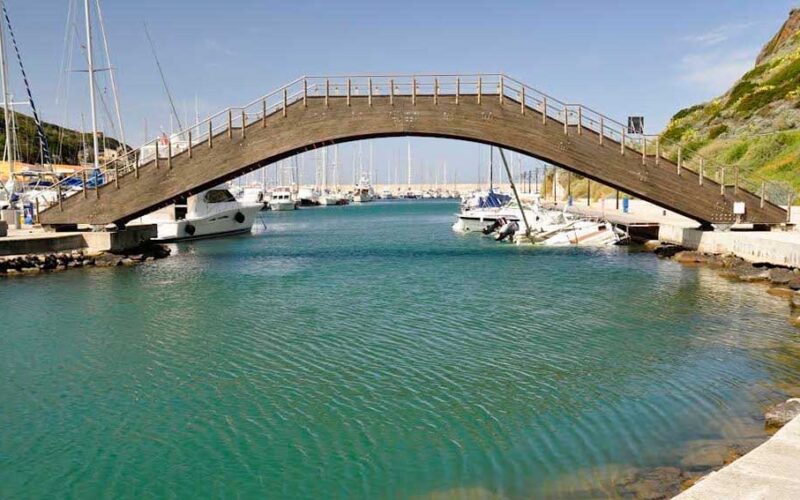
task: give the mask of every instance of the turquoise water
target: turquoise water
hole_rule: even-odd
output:
[[[686,443],[706,439],[764,438],[758,418],[784,387],[800,383],[795,354],[800,351],[799,333],[787,323],[787,303],[764,294],[764,287],[727,282],[708,269],[686,267],[622,248],[596,250],[523,248],[450,232],[455,203],[401,202],[266,214],[255,235],[177,245],[174,257],[134,268],[79,270],[44,277],[0,281],[0,372],[0,497],[146,497],[401,498],[429,495],[516,498],[569,495],[596,487],[620,467],[649,467],[679,463]]]

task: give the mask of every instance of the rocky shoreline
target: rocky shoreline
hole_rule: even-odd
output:
[[[36,255],[29,255],[4,258],[0,258],[0,277],[15,277],[32,276],[74,269],[93,267],[98,268],[124,266],[128,267],[168,257],[171,253],[168,247],[158,244],[147,244],[127,254],[116,254],[108,252],[86,252],[82,250]]]

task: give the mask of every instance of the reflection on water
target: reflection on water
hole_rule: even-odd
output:
[[[676,483],[722,459],[731,447],[747,447],[765,438],[760,419],[763,407],[798,387],[800,337],[785,319],[785,301],[767,295],[761,287],[731,283],[705,268],[690,268],[619,248],[605,250],[519,248],[450,232],[454,203],[397,203],[264,214],[265,231],[255,235],[177,245],[174,257],[136,268],[75,271],[36,280],[7,281],[0,288],[1,310],[32,313],[5,315],[0,365],[7,378],[2,390],[0,491],[6,496],[227,495],[315,498],[342,497],[525,498],[538,495],[592,495],[635,490],[647,478]]]

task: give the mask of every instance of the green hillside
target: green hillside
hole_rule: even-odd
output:
[[[87,159],[91,162],[92,139],[90,133],[86,134],[52,124],[45,123],[44,127],[48,141],[53,163],[72,164],[78,164],[83,158],[84,140],[87,145]],[[37,138],[35,123],[32,117],[19,113],[15,113],[15,117],[17,129],[17,153],[20,161],[33,164],[41,162],[39,142]],[[5,144],[6,125],[3,113],[0,112],[0,144]],[[113,138],[105,137],[105,144],[108,149],[119,149],[120,143]],[[101,151],[104,138],[100,137]]]
[[[800,104],[800,9],[794,9],[778,32],[764,47],[756,60],[755,67],[744,75],[728,92],[712,101],[687,108],[676,113],[662,134],[663,142],[676,141],[720,165],[738,166],[743,177],[750,179],[760,178],[788,182],[796,189],[800,189]]]

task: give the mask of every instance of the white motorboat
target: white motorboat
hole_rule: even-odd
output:
[[[290,189],[285,187],[279,187],[272,191],[269,202],[270,209],[273,211],[287,211],[294,210],[296,206],[295,202],[292,198],[292,194]]]
[[[156,241],[173,241],[217,237],[236,234],[249,233],[263,204],[237,201],[226,187],[222,185],[188,197],[185,205],[179,204],[168,206],[129,223],[131,225],[156,224],[158,231]]]
[[[393,199],[394,197],[393,193],[388,189],[383,189],[380,194],[380,198],[384,200]]]
[[[325,206],[329,206],[344,205],[348,204],[347,197],[339,193],[322,193],[319,198],[320,205]]]
[[[355,203],[363,203],[373,201],[374,197],[373,187],[372,186],[369,178],[366,174],[362,174],[358,184],[352,194],[352,201]]]
[[[312,206],[317,206],[322,204],[321,194],[313,188],[303,187],[298,190],[297,196],[298,204],[303,207]]]
[[[628,238],[626,233],[607,221],[588,220],[582,219],[573,221],[550,234],[543,233],[535,236],[540,246],[609,246],[626,242]],[[519,243],[525,243],[520,238]]]

